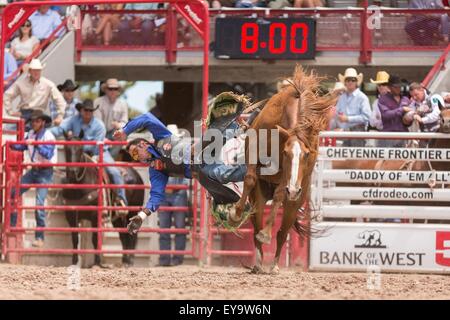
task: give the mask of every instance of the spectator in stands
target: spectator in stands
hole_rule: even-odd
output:
[[[294,4],[293,7],[300,8],[308,8],[323,7],[323,4],[321,0],[294,0]]]
[[[62,94],[66,103],[65,111],[63,117],[65,119],[77,114],[79,113],[75,107],[80,101],[75,97],[75,93],[79,86],[70,79],[66,79],[64,83],[57,86],[58,89]],[[50,105],[51,116],[54,120],[58,115],[58,111],[56,105],[51,100]]]
[[[444,100],[445,104],[445,108],[450,108],[450,92],[442,92],[442,94],[441,94]]]
[[[36,37],[32,35],[32,25],[30,20],[28,20],[19,28],[19,36],[14,39],[11,43],[11,52],[16,59],[19,65],[37,49],[39,45],[39,41]]]
[[[425,88],[419,83],[414,82],[410,84],[409,88],[412,101],[409,106],[410,108],[409,112],[404,116],[403,120],[405,124],[409,126],[413,124],[414,121],[416,121],[420,127],[420,131],[425,132],[435,132],[439,130],[440,122],[440,114],[439,101],[434,99],[428,95]]]
[[[50,37],[54,30],[62,23],[60,15],[55,11],[51,9],[49,5],[43,5],[28,18],[32,22],[33,28],[32,34],[38,39],[42,41]]]
[[[346,68],[344,75],[339,74],[339,80],[345,85],[346,90],[339,98],[336,107],[336,111],[335,124],[338,129],[346,131],[366,131],[370,116],[371,111],[368,97],[362,92],[359,88],[363,80],[362,72],[358,74],[354,68]],[[361,139],[350,139],[348,140],[344,140],[344,146],[365,146],[365,141]]]
[[[385,71],[379,71],[376,76],[376,80],[370,79],[371,83],[376,84],[377,86],[377,97],[374,101],[372,105],[372,112],[369,123],[370,123],[370,126],[382,132],[383,126],[381,114],[378,105],[379,97],[389,92],[388,82],[389,80],[389,74]]]
[[[34,110],[30,116],[31,125],[32,129],[26,135],[25,140],[30,141],[55,141],[55,136],[45,127],[51,124],[51,119],[48,115],[44,114],[42,110]],[[24,151],[28,149],[29,158],[31,163],[57,163],[57,152],[55,152],[55,145],[34,145],[29,144],[25,145],[11,145],[14,150]],[[53,174],[53,167],[37,167],[33,166],[21,179],[21,184],[48,184],[52,182]],[[44,206],[48,188],[36,188],[36,206]],[[46,212],[42,209],[35,210],[36,227],[46,227]],[[44,233],[41,231],[35,231],[35,240],[31,245],[40,248],[44,246]],[[15,228],[17,221],[17,212],[11,213],[11,226]],[[21,195],[30,188],[22,188],[19,195]],[[14,188],[12,194],[12,198],[16,197]]]
[[[98,106],[94,108],[92,100],[88,99],[76,105],[76,109],[80,113],[64,120],[60,126],[51,128],[52,133],[57,137],[67,133],[72,136],[81,137],[81,140],[86,141],[104,141],[106,132],[105,126],[101,120],[94,117],[93,114],[98,107]],[[110,176],[113,184],[120,185],[124,185],[124,180],[118,168],[116,167],[104,167]],[[127,206],[127,200],[124,188],[118,188],[117,190],[116,205],[123,206]],[[85,152],[98,157],[99,152],[98,147],[93,145],[85,145],[83,148]],[[103,161],[106,163],[115,163],[109,151],[108,145],[104,145]]]
[[[153,34],[155,30],[155,21],[156,15],[152,13],[146,14],[125,14],[122,19],[119,25],[119,37],[125,44],[130,45],[138,43],[147,45],[152,44]],[[158,9],[158,3],[127,3],[124,8],[126,10],[154,10]],[[132,29],[139,29],[139,32],[135,33],[135,37],[133,34]]]
[[[49,100],[52,100],[55,104],[58,111],[58,115],[53,122],[56,126],[60,124],[63,118],[66,105],[64,98],[54,83],[41,75],[43,67],[39,59],[33,59],[29,65],[28,70],[28,75],[13,83],[11,87],[4,93],[3,101],[5,110],[10,116],[19,116],[23,118],[27,121],[29,118],[33,109],[37,109],[41,110],[45,113],[49,113]],[[18,111],[13,111],[13,102],[17,96],[21,98],[17,107]]]
[[[405,27],[405,30],[417,46],[418,45],[428,46],[433,44],[433,39],[435,39],[439,32],[441,33],[440,38],[444,41],[445,45],[449,40],[449,27],[448,14],[437,15],[431,14],[424,15],[418,14],[413,14],[410,18]],[[437,9],[444,8],[443,4],[441,0],[411,0],[409,4],[409,8],[416,9]]]
[[[13,56],[10,52],[5,49],[4,54],[4,83],[5,87],[8,83],[6,80],[17,70],[17,63]]]
[[[105,95],[97,98],[94,102],[96,109],[94,116],[102,120],[106,127],[106,138],[113,140],[112,136],[115,130],[122,128],[129,120],[128,113],[128,106],[126,102],[119,97],[121,93],[122,89],[117,79],[112,78],[108,80],[103,84],[101,89],[105,92]],[[121,146],[114,146],[110,152],[114,158],[120,150]]]
[[[388,83],[389,92],[383,95],[379,98],[378,105],[381,114],[383,127],[382,132],[406,132],[407,129],[402,120],[404,113],[411,111],[409,104],[409,100],[406,96],[401,96],[401,90],[402,84],[400,78],[395,75],[390,75]],[[378,145],[380,147],[401,147],[405,145],[405,140],[379,140]]]
[[[113,36],[113,30],[119,26],[120,22],[120,15],[117,13],[108,13],[104,14],[101,14],[99,21],[95,30],[95,34],[98,35],[102,34],[103,44],[108,45],[110,44]],[[98,5],[100,10],[119,10],[123,9],[124,4],[106,4],[102,5]]]
[[[172,227],[172,219],[176,229],[184,229],[186,225],[185,221],[186,217],[186,212],[182,211],[158,211],[159,219],[159,227],[161,228],[168,229]],[[166,190],[165,194],[165,198],[161,204],[163,206],[180,207],[187,206],[187,190]],[[171,256],[170,254],[161,254],[159,258],[159,266],[182,265],[184,256],[180,254],[175,254]],[[160,250],[171,250],[171,233],[160,233],[159,238],[159,244]],[[186,247],[186,234],[180,233],[175,234],[175,250],[184,251]],[[169,177],[168,184],[171,185],[189,185],[189,180],[185,178],[175,177]],[[170,125],[168,125],[168,129],[170,129]]]
[[[264,1],[258,0],[236,0],[235,5],[236,8],[245,8],[262,7],[266,7],[266,5]]]

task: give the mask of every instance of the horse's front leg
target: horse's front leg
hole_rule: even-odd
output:
[[[264,209],[266,201],[260,189],[257,185],[255,192],[255,203],[256,211],[254,215],[252,215],[252,221],[254,229],[254,242],[256,250],[256,259],[255,264],[252,270],[252,273],[259,274],[264,273],[263,264],[263,252],[262,243],[257,240],[257,236],[261,230],[263,221]]]
[[[270,244],[272,237],[272,230],[276,215],[278,211],[281,206],[286,194],[285,185],[286,184],[280,183],[275,190],[272,203],[270,214],[267,220],[263,229],[256,235],[256,239],[260,242],[266,244]]]
[[[247,171],[246,175],[244,179],[244,186],[243,193],[240,199],[235,206],[235,210],[231,210],[229,217],[234,222],[240,222],[242,219],[242,215],[245,208],[246,203],[251,191],[254,189],[256,182],[257,177],[256,174],[256,165],[248,165]]]

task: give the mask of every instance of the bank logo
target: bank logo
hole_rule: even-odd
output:
[[[361,240],[361,244],[355,245],[355,248],[386,248],[386,245],[383,245],[381,238],[381,234],[379,230],[366,230],[358,234],[357,238]]]

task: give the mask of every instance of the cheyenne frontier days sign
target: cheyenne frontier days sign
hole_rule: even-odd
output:
[[[372,266],[377,266],[383,271],[413,271],[450,273],[450,226],[442,225],[421,225],[409,226],[405,224],[351,223],[323,222],[316,225],[317,228],[326,230],[324,236],[311,240],[310,255],[310,270],[365,271]]]

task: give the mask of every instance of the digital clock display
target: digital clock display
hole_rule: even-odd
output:
[[[216,58],[237,59],[313,59],[315,54],[315,20],[307,18],[240,18],[226,17],[216,19],[215,32],[215,41],[214,50]]]

